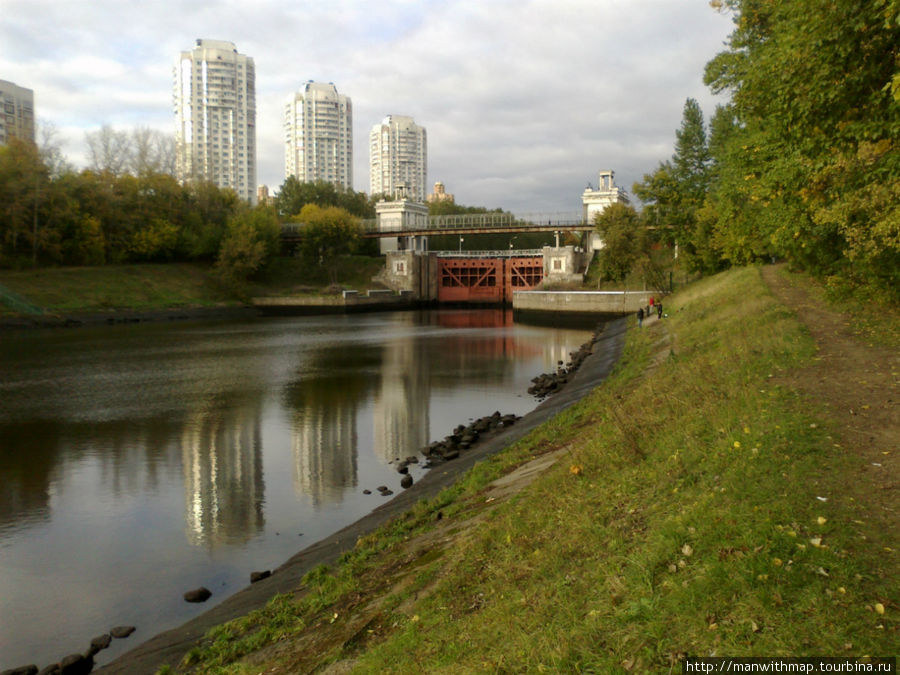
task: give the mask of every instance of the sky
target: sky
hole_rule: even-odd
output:
[[[722,98],[713,96],[703,82],[704,65],[722,50],[733,27],[731,15],[714,11],[705,0],[221,0],[214,2],[170,0],[0,0],[0,78],[33,90],[38,123],[51,124],[68,160],[78,168],[87,165],[85,134],[107,124],[120,131],[144,126],[174,134],[172,69],[179,52],[191,50],[197,38],[227,40],[255,61],[257,94],[257,180],[275,192],[284,180],[283,112],[285,102],[307,81],[332,82],[353,104],[354,190],[369,192],[368,134],[388,114],[410,116],[428,132],[428,184],[441,181],[458,203],[528,213],[580,212],[582,191],[590,184],[596,188],[598,170],[614,170],[617,185],[631,192],[633,183],[671,157],[686,98],[696,98],[708,119]]]

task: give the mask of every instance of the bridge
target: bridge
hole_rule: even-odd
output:
[[[427,206],[402,202],[397,212],[386,218],[381,212],[378,219],[361,221],[362,236],[366,238],[394,238],[403,244],[384,249],[386,264],[380,280],[394,290],[410,293],[416,299],[449,303],[511,304],[514,292],[536,289],[546,280],[578,280],[591,255],[584,248],[592,249],[588,241],[581,247],[559,245],[559,234],[568,231],[592,231],[594,227],[585,221],[582,213],[552,213],[521,215],[499,212],[427,216]],[[425,242],[414,240],[431,236],[450,235],[508,234],[550,231],[557,235],[556,246],[546,249],[515,249],[492,251],[429,251]],[[282,225],[282,239],[288,246],[301,239],[304,226],[301,222]]]
[[[557,213],[520,216],[510,213],[474,213],[468,214],[429,216],[425,223],[415,224],[379,225],[375,219],[362,221],[363,237],[371,238],[409,236],[484,234],[559,231],[563,230],[592,229],[584,220],[582,213]]]
[[[563,213],[531,214],[520,216],[510,213],[499,213],[495,212],[451,215],[429,216],[420,222],[408,222],[379,225],[377,219],[361,220],[360,225],[363,238],[370,238],[478,234],[485,234],[535,232],[552,232],[582,230],[590,230],[594,227],[585,221],[582,213]],[[298,239],[302,233],[303,223],[287,223],[282,226],[282,239],[289,242]]]

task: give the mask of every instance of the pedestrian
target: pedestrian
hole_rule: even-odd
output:
[[[648,318],[653,311],[654,309],[654,303],[655,301],[653,296],[652,295],[649,299],[648,304]]]
[[[661,302],[656,304],[656,308],[657,306],[657,313],[658,319],[661,319],[663,315],[663,306]]]
[[[637,314],[639,325],[639,327],[642,327],[642,323],[644,318],[644,308],[642,307],[638,310]]]

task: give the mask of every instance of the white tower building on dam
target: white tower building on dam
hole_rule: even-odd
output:
[[[614,170],[599,170],[598,175],[598,186],[596,190],[589,185],[584,191],[582,197],[584,221],[591,225],[596,214],[603,212],[607,206],[616,203],[631,204],[626,191],[614,184]]]
[[[183,182],[195,179],[208,180],[221,188],[231,188],[242,198],[252,203],[256,195],[256,126],[255,67],[253,58],[239,53],[233,42],[197,39],[193,50],[181,52],[174,66],[174,94],[176,165],[176,177]]]

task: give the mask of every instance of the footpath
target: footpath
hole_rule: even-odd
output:
[[[853,472],[845,477],[845,487],[849,495],[864,507],[868,520],[878,524],[885,537],[881,545],[896,550],[900,531],[900,351],[880,344],[844,314],[828,309],[802,281],[802,277],[789,277],[781,273],[781,266],[767,266],[762,269],[763,278],[776,298],[790,309],[807,328],[816,342],[817,354],[814,366],[779,375],[780,379],[826,407],[841,432],[838,442],[845,452],[855,458]]]

